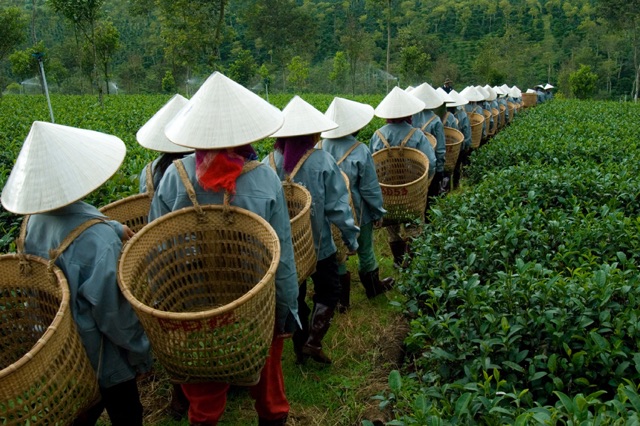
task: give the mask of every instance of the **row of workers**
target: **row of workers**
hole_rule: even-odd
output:
[[[320,362],[330,362],[321,345],[344,287],[345,265],[338,262],[328,223],[339,226],[349,253],[359,255],[359,274],[368,297],[373,297],[393,287],[392,279],[380,279],[372,244],[373,224],[379,224],[385,213],[370,150],[353,135],[372,119],[370,107],[337,98],[325,115],[297,97],[282,111],[223,75],[215,72],[192,98],[162,128],[159,139],[195,152],[181,159],[201,204],[221,204],[225,192],[233,194],[231,204],[254,212],[266,219],[280,238],[281,256],[276,275],[276,321],[271,349],[259,383],[250,389],[261,425],[285,425],[289,410],[282,377],[281,359],[283,339],[294,333],[296,354],[301,363],[307,356]],[[46,258],[77,228],[94,217],[102,220],[82,232],[55,262],[63,271],[70,287],[72,312],[83,344],[98,377],[102,400],[76,420],[78,424],[94,424],[105,407],[113,424],[142,424],[142,410],[135,377],[150,370],[152,362],[149,342],[134,312],[116,285],[116,269],[122,243],[132,236],[131,229],[103,216],[96,208],[80,200],[103,184],[119,169],[127,150],[119,138],[92,131],[35,121],[2,192],[2,204],[8,211],[29,216],[25,252]],[[313,311],[305,305],[306,283],[297,283],[289,218],[281,182],[303,160],[294,180],[305,185],[313,197],[312,225],[318,264],[312,278],[314,284]],[[150,220],[192,204],[170,159],[162,155],[152,166],[156,189],[149,216]],[[182,386],[189,403],[190,424],[216,424],[224,410],[228,384],[202,383]],[[245,173],[245,164],[258,159],[251,144],[269,136],[276,137],[276,172],[266,164]],[[397,124],[399,103],[387,99],[375,110],[392,125]],[[351,210],[347,189],[335,160],[352,150],[340,166],[349,177],[355,212]],[[322,133],[325,137],[321,149],[314,149]],[[441,172],[437,158],[432,173]],[[343,292],[343,306],[349,306]]]

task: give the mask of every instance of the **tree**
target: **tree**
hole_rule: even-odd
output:
[[[48,67],[49,57],[46,53],[46,50],[42,41],[35,45],[24,50],[16,51],[9,56],[9,60],[11,64],[11,70],[13,74],[21,80],[34,77],[34,76],[39,74],[39,64],[34,55],[38,52],[45,53],[44,57],[44,61],[43,65],[47,71]]]
[[[168,93],[175,93],[175,92],[177,88],[175,80],[173,74],[170,70],[167,70],[162,80],[162,88],[163,92]]]
[[[60,13],[72,23],[75,32],[83,35],[90,45],[92,52],[92,77],[93,83],[98,89],[99,98],[102,105],[102,91],[98,83],[98,75],[97,70],[98,58],[96,46],[96,27],[100,14],[100,12],[105,0],[48,0],[56,13]]]
[[[15,7],[12,7],[0,10],[0,62],[18,45],[25,39],[26,19],[20,9]]]
[[[591,97],[595,91],[598,78],[597,74],[593,73],[590,66],[581,64],[579,69],[569,76],[569,83],[571,91],[576,98],[581,99],[585,99]]]
[[[95,45],[97,56],[102,68],[107,94],[109,94],[109,66],[115,53],[120,47],[120,36],[118,31],[110,20],[100,23],[96,29],[95,36]]]
[[[228,76],[235,81],[244,86],[247,86],[256,73],[257,65],[253,56],[249,50],[237,48],[232,51],[232,55],[235,59],[229,66],[227,72]]]
[[[309,76],[309,67],[310,65],[308,61],[299,56],[294,56],[291,61],[287,66],[289,73],[288,78],[288,82],[292,84],[296,89],[300,89],[305,87],[307,80]]]
[[[640,90],[640,0],[598,0],[597,7],[598,13],[605,19],[615,27],[623,30],[627,33],[631,43],[633,54],[633,63],[635,75],[635,80],[633,94],[634,100],[637,101]]]
[[[329,79],[334,82],[337,82],[339,89],[343,87],[349,67],[346,57],[345,53],[342,51],[338,51],[335,55],[333,61],[333,65],[331,73],[329,75]]]

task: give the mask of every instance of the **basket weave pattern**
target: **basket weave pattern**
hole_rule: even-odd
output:
[[[498,109],[496,108],[492,108],[491,111],[492,111],[493,123],[491,127],[491,135],[495,135],[497,133],[499,120],[500,113]]]
[[[316,264],[316,255],[311,224],[311,208],[312,198],[309,192],[302,186],[293,182],[287,181],[283,181],[283,188],[287,204],[290,219],[292,240],[298,279],[298,283],[302,283],[306,279],[315,272]]]
[[[411,148],[390,147],[376,152],[372,155],[381,189],[383,198],[383,206],[387,211],[384,220],[385,226],[397,223],[406,223],[416,219],[424,220],[428,186],[429,159],[421,151]]]
[[[503,128],[506,124],[506,108],[504,105],[500,105],[499,110],[500,123],[500,127]]]
[[[535,93],[522,93],[522,103],[524,108],[527,108],[532,107],[537,105],[537,94]]]
[[[130,196],[101,207],[100,212],[111,219],[115,220],[128,226],[132,231],[137,232],[148,223],[148,216],[152,200],[152,196],[147,193],[143,193]]]
[[[444,126],[444,130],[446,143],[445,166],[445,171],[452,172],[455,168],[459,155],[462,144],[464,140],[464,136],[461,132],[456,129],[449,127]]]
[[[97,400],[98,392],[96,376],[75,327],[70,309],[68,284],[61,270],[54,265],[49,273],[47,260],[25,254],[23,260],[28,262],[26,273],[22,274],[20,256],[11,254],[0,256],[0,348],[0,424],[21,425],[30,423],[57,424],[70,424],[77,415]]]
[[[468,115],[470,123],[472,139],[471,146],[474,149],[479,147],[482,139],[482,130],[484,121],[484,117],[480,114],[471,112]]]
[[[275,318],[275,273],[280,257],[280,248],[278,238],[273,229],[264,219],[246,210],[228,206],[209,205],[181,209],[160,217],[137,233],[124,247],[118,270],[121,289],[134,308],[148,336],[156,355],[174,381],[181,383],[212,381],[241,384],[257,383],[271,343]]]

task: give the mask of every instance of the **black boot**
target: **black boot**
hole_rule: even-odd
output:
[[[170,404],[167,408],[168,413],[170,417],[177,421],[181,419],[187,415],[189,404],[189,402],[184,393],[180,384],[173,384]]]
[[[407,249],[407,245],[403,240],[398,241],[388,242],[394,259],[394,267],[399,269],[408,267],[408,265],[406,261],[405,256]]]
[[[309,337],[309,317],[311,312],[304,298],[298,298],[298,308],[299,318],[303,329],[297,329],[293,334],[292,339],[294,352],[296,356],[296,364],[304,364],[306,357],[303,353],[302,349]]]
[[[391,276],[382,280],[379,279],[379,268],[376,268],[375,270],[359,274],[361,282],[364,286],[367,298],[371,299],[378,295],[386,292],[393,288],[395,281]]]
[[[326,334],[331,324],[331,320],[334,313],[334,309],[320,303],[316,303],[314,309],[310,327],[309,330],[309,338],[302,348],[302,353],[310,357],[317,362],[325,364],[331,364],[332,362],[330,358],[322,351],[322,340]]]
[[[346,274],[339,276],[340,281],[340,285],[341,291],[337,309],[339,313],[345,313],[350,306],[351,277],[350,272],[347,271]]]
[[[273,420],[268,420],[261,418],[259,418],[258,426],[282,426],[286,425],[287,420],[288,416],[286,414],[284,417],[279,419]]]

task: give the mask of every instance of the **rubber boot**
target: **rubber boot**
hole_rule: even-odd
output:
[[[304,364],[306,357],[303,353],[302,349],[309,337],[309,320],[310,310],[306,302],[306,301],[298,299],[298,304],[299,318],[303,329],[296,329],[292,337],[293,347],[296,358],[296,364]]]
[[[332,364],[331,359],[322,351],[322,340],[326,334],[331,324],[331,321],[334,313],[334,309],[320,303],[316,303],[314,309],[309,331],[309,338],[302,348],[302,353],[312,358],[314,361],[325,364]]]
[[[345,274],[339,276],[340,281],[340,285],[341,291],[337,309],[339,313],[345,313],[350,306],[351,277],[350,273],[348,270]]]
[[[267,420],[259,417],[258,426],[282,426],[286,425],[287,420],[288,416],[279,419],[273,420]]]
[[[367,272],[358,274],[360,275],[361,282],[364,286],[367,298],[371,299],[392,289],[396,281],[391,277],[386,278],[382,280],[379,279],[379,268],[377,268],[372,271]]]
[[[184,393],[181,386],[178,384],[173,384],[170,404],[167,409],[169,415],[175,420],[180,420],[187,415],[189,404],[189,402]]]
[[[407,245],[403,240],[398,241],[388,242],[394,259],[394,265],[397,269],[406,268],[408,265],[406,260],[405,255],[407,251]]]

